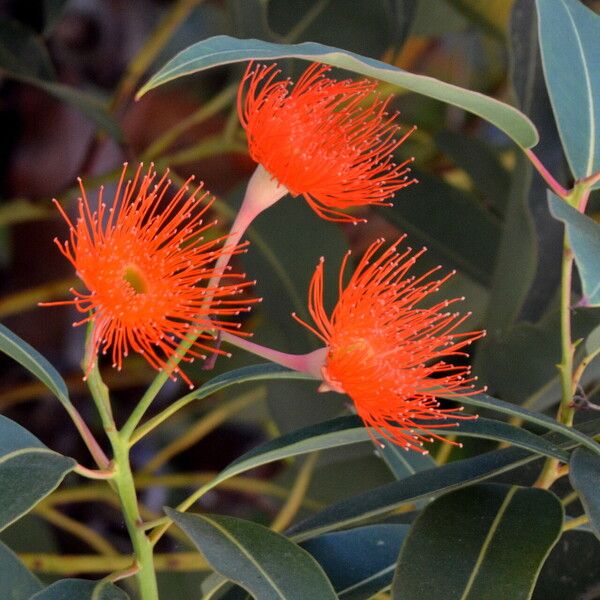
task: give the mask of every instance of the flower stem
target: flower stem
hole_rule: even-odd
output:
[[[133,547],[139,569],[135,574],[139,587],[141,600],[158,600],[158,590],[153,560],[153,550],[148,538],[140,527],[142,520],[139,510],[135,485],[129,459],[129,442],[116,432],[109,436],[114,453],[114,460],[117,467],[116,475],[114,480],[119,497],[126,525]]]
[[[313,375],[316,379],[322,379],[321,368],[324,363],[327,351],[326,347],[320,348],[310,353],[299,355],[285,353],[265,347],[233,334],[223,332],[221,335],[222,340],[256,355],[288,368]]]
[[[574,408],[572,404],[573,398],[578,382],[577,373],[573,373],[574,367],[573,362],[575,346],[572,340],[571,321],[571,300],[573,265],[574,258],[566,229],[564,233],[561,272],[560,317],[561,347],[561,361],[558,365],[559,376],[562,394],[557,416],[558,422],[571,427],[573,423]],[[574,186],[571,191],[561,196],[565,201],[583,213],[586,207],[590,191],[589,184],[580,182]],[[559,461],[555,459],[547,459],[535,486],[547,489],[561,476],[559,470]]]
[[[128,438],[117,431],[113,416],[108,389],[102,380],[96,358],[87,376],[88,387],[99,412],[106,434],[110,442],[113,452],[114,475],[110,481],[119,497],[121,507],[139,569],[136,573],[141,600],[158,600],[158,592],[156,576],[154,569],[152,547],[143,530],[138,527],[142,522],[137,501],[137,495],[129,458],[129,447]],[[89,354],[93,351],[91,341],[92,325],[88,329],[86,345],[86,355],[83,362],[84,369],[89,369]]]
[[[262,166],[258,165],[248,184],[244,199],[233,224],[224,249],[235,247],[249,226],[257,215],[288,193],[287,189],[279,184],[266,172]],[[147,410],[162,388],[173,371],[197,339],[197,333],[192,332],[181,343],[163,370],[159,372],[131,414],[121,431],[122,435],[128,438],[132,435]],[[214,268],[215,275],[207,283],[207,289],[213,289],[217,287],[231,257],[231,253],[225,251],[220,254]],[[205,302],[210,303],[211,298],[207,298]]]

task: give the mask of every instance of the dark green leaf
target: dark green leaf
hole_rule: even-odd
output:
[[[600,170],[600,75],[598,68],[600,57],[600,17],[590,10],[580,0],[537,0],[540,45],[546,81],[560,135],[572,171],[576,178],[582,178]]]
[[[387,443],[377,450],[381,455],[383,459],[396,479],[402,479],[417,472],[437,467],[434,459],[428,454],[423,454],[416,452],[407,452],[397,445]]]
[[[73,469],[76,463],[73,459],[62,456],[48,449],[36,438],[26,430],[6,417],[0,416],[0,530],[9,525],[28,511],[57,487],[67,473]]]
[[[592,527],[600,539],[600,488],[598,485],[600,474],[600,457],[583,448],[578,448],[572,454],[570,463],[569,478],[574,489],[578,492],[583,505],[588,516]]]
[[[344,445],[367,441],[369,436],[361,419],[356,416],[346,416],[303,428],[270,441],[246,453],[232,463],[206,486],[208,491],[224,480],[256,467],[275,461],[330,448],[338,448]],[[480,437],[510,443],[544,455],[550,456],[563,460],[568,460],[568,455],[545,439],[527,431],[502,422],[481,418],[474,421],[463,421],[458,428],[453,427],[437,430],[441,435],[462,435],[468,437]],[[397,452],[407,453],[404,449]]]
[[[425,244],[447,268],[457,268],[483,285],[489,285],[500,238],[500,231],[497,221],[486,212],[474,198],[434,177],[415,170],[415,175],[420,183],[404,189],[392,207],[378,210],[381,216],[395,224],[404,232],[409,233],[411,245]]]
[[[23,82],[40,88],[61,100],[75,107],[114,139],[119,142],[123,140],[123,133],[118,123],[108,112],[106,104],[95,96],[88,93],[57,82],[38,80],[40,79],[18,78]]]
[[[597,595],[598,583],[600,579],[600,542],[592,533],[574,530],[565,531],[554,547],[544,564],[537,581],[532,600],[561,600],[574,599],[583,600],[587,598],[592,599],[593,595]]]
[[[29,600],[129,600],[129,596],[122,590],[114,585],[81,579],[63,579],[52,584],[44,590],[33,595]]]
[[[598,258],[600,254],[600,225],[568,204],[548,190],[548,201],[552,215],[565,224],[570,244],[574,253],[584,292],[583,303],[590,306],[600,306],[600,262]]]
[[[0,19],[0,70],[17,75],[45,79],[50,79],[54,77],[54,70],[47,50],[43,42],[35,32],[19,22],[6,19]]]
[[[331,584],[316,561],[308,553],[283,536],[255,523],[232,517],[213,515],[191,515],[166,508],[165,512],[190,538],[217,572],[237,583],[262,600],[325,600],[337,598]]]
[[[598,326],[590,333],[586,340],[586,350],[587,354],[591,354],[597,351],[600,347],[600,326]]]
[[[435,137],[435,141],[442,152],[452,159],[454,163],[469,175],[474,185],[490,204],[501,214],[505,212],[511,180],[510,175],[500,161],[498,156],[489,145],[474,137],[447,130],[438,133]]]
[[[302,541],[332,531],[345,528],[387,514],[402,505],[424,499],[489,478],[495,475],[508,471],[535,460],[536,456],[520,449],[509,448],[450,463],[437,468],[420,472],[404,479],[381,486],[328,507],[316,515],[311,517],[292,527],[289,532],[297,540]]]
[[[348,531],[328,534],[309,540],[302,545],[320,564],[332,583],[339,598],[343,600],[360,600],[370,598],[390,585],[400,549],[410,526],[402,524],[387,524],[358,527]]]
[[[12,600],[28,600],[35,593],[41,590],[43,586],[39,580],[25,567],[14,553],[6,546],[0,542],[0,582],[1,590],[5,598]]]
[[[283,45],[253,40],[242,40],[226,36],[217,36],[197,43],[180,52],[146,83],[138,93],[138,98],[150,90],[171,80],[215,66],[253,59],[265,60],[294,57],[311,61],[315,60],[388,82],[442,101],[455,105],[480,116],[497,126],[522,147],[529,148],[538,142],[537,131],[527,117],[514,108],[489,97],[422,75],[407,72],[383,62],[331,47],[309,42],[295,45]]]
[[[7,328],[0,324],[0,350],[12,358],[28,370],[40,381],[47,386],[64,405],[71,405],[66,384],[56,369],[38,352],[26,342],[20,338]]]
[[[530,598],[537,577],[544,560],[560,535],[563,519],[562,505],[555,495],[545,490],[487,484],[474,486],[445,495],[431,503],[415,521],[401,551],[392,588],[392,598],[399,600],[423,600],[427,598],[442,598],[448,600],[526,600]]]

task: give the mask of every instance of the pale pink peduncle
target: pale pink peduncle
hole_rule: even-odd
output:
[[[223,333],[221,337],[222,340],[256,355],[293,370],[309,374],[318,379],[322,379],[322,369],[325,363],[328,349],[324,347],[303,355],[288,354],[257,344],[246,339],[229,333]]]

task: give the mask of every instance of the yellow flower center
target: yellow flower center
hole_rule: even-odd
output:
[[[143,294],[147,292],[147,284],[142,271],[136,265],[132,264],[126,267],[123,275],[123,279],[130,284],[136,294]]]

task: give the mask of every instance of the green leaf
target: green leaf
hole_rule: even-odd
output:
[[[501,163],[497,154],[488,144],[475,137],[451,131],[447,130],[435,134],[435,141],[442,152],[452,159],[454,163],[468,174],[474,185],[489,203],[501,214],[505,212],[511,180],[510,175]]]
[[[106,105],[95,96],[54,81],[55,74],[45,44],[35,32],[17,21],[0,20],[0,70],[5,76],[29,85],[37,87],[58,98],[74,106],[115,139],[120,142],[123,138],[122,132],[119,125],[108,112]],[[46,0],[51,4],[53,0]]]
[[[283,536],[255,523],[232,517],[213,515],[191,515],[166,508],[165,512],[190,538],[202,553],[215,571],[237,583],[261,600],[304,599],[333,600],[337,598],[332,586],[317,562],[305,551]]]
[[[57,82],[21,77],[14,77],[21,81],[40,88],[59,99],[72,105],[118,142],[123,141],[123,133],[117,121],[109,114],[105,103],[97,97],[91,94]]]
[[[129,596],[124,591],[112,584],[102,583],[95,581],[80,579],[63,579],[52,584],[44,590],[33,595],[29,600],[129,600]]]
[[[244,454],[232,463],[203,488],[205,492],[213,488],[226,479],[262,465],[300,455],[331,448],[338,448],[345,445],[368,441],[369,435],[361,419],[356,416],[346,416],[303,428],[270,441]],[[468,437],[477,437],[510,443],[540,454],[568,461],[568,455],[562,450],[543,438],[525,430],[499,421],[481,418],[474,421],[463,421],[459,428],[451,427],[435,430],[441,435],[460,435]],[[407,453],[403,449],[397,452]]]
[[[283,58],[297,58],[313,61],[318,61],[388,82],[418,93],[455,105],[484,118],[498,127],[523,148],[533,147],[538,141],[537,131],[529,119],[515,108],[484,95],[443,82],[427,76],[414,74],[374,59],[368,58],[336,48],[309,42],[293,45],[274,44],[257,40],[242,40],[227,36],[216,36],[192,45],[175,56],[140,89],[138,98],[150,90],[172,80],[212,67],[252,59],[268,60]]]
[[[518,448],[509,448],[450,463],[437,468],[420,472],[404,479],[374,488],[364,493],[332,505],[292,527],[288,532],[295,540],[302,541],[332,531],[341,529],[388,514],[400,506],[433,496],[480,481],[516,468],[535,460],[536,456]]]
[[[566,426],[547,416],[507,402],[482,394],[471,396],[457,396],[449,398],[463,404],[473,406],[478,408],[487,409],[521,419],[530,423],[541,426],[551,431],[556,432],[575,442],[584,446],[600,456],[600,445],[591,438],[577,430]]]
[[[594,534],[586,531],[570,530],[564,532],[546,560],[540,573],[534,591],[533,600],[558,600],[591,598],[590,594],[597,590],[600,560],[600,544]]]
[[[423,244],[448,268],[456,268],[485,286],[489,286],[500,239],[500,231],[497,220],[482,208],[480,203],[473,197],[428,174],[415,170],[414,173],[420,183],[402,190],[401,195],[392,207],[377,210],[382,217],[398,226],[400,230],[409,234],[410,245]]]
[[[600,474],[600,457],[583,448],[578,448],[572,454],[569,466],[569,478],[574,489],[578,492],[586,513],[589,517],[590,523],[597,537],[600,537],[600,489],[598,485]]]
[[[54,78],[54,70],[46,46],[35,32],[19,22],[7,19],[0,19],[0,70],[17,75],[26,76],[44,79]]]
[[[597,351],[600,347],[600,326],[598,326],[589,334],[586,340],[585,344],[587,353],[591,354]]]
[[[359,527],[346,531],[328,534],[309,540],[301,545],[319,562],[333,585],[340,600],[360,600],[370,598],[390,585],[400,549],[409,529],[409,525],[399,524],[387,524]]]
[[[584,296],[581,303],[589,306],[600,306],[600,262],[598,258],[600,254],[600,225],[568,204],[548,190],[548,203],[553,216],[564,223],[582,282]]]
[[[0,579],[2,591],[6,598],[13,600],[28,600],[35,593],[42,590],[42,584],[22,563],[19,559],[7,546],[0,542]]]
[[[60,400],[63,405],[71,405],[66,384],[56,369],[38,352],[30,345],[0,323],[0,350],[12,358],[28,370],[40,381]]]
[[[16,423],[0,415],[0,530],[8,526],[28,511],[57,487],[67,473],[73,470],[76,463],[73,459],[62,456],[48,449],[33,435]]]
[[[554,494],[546,490],[487,484],[474,486],[445,495],[431,503],[415,521],[400,554],[392,588],[392,597],[396,600],[422,600],[426,598],[442,598],[448,600],[526,600],[530,598],[536,580],[544,560],[560,535],[563,521],[563,507]]]
[[[396,444],[386,443],[382,448],[378,448],[377,451],[381,456],[394,476],[398,480],[418,472],[436,467],[436,463],[429,453],[425,455],[417,452],[406,452]]]
[[[545,77],[560,136],[572,171],[576,178],[582,178],[600,170],[600,74],[597,69],[600,59],[600,17],[578,0],[537,0],[540,45]]]

